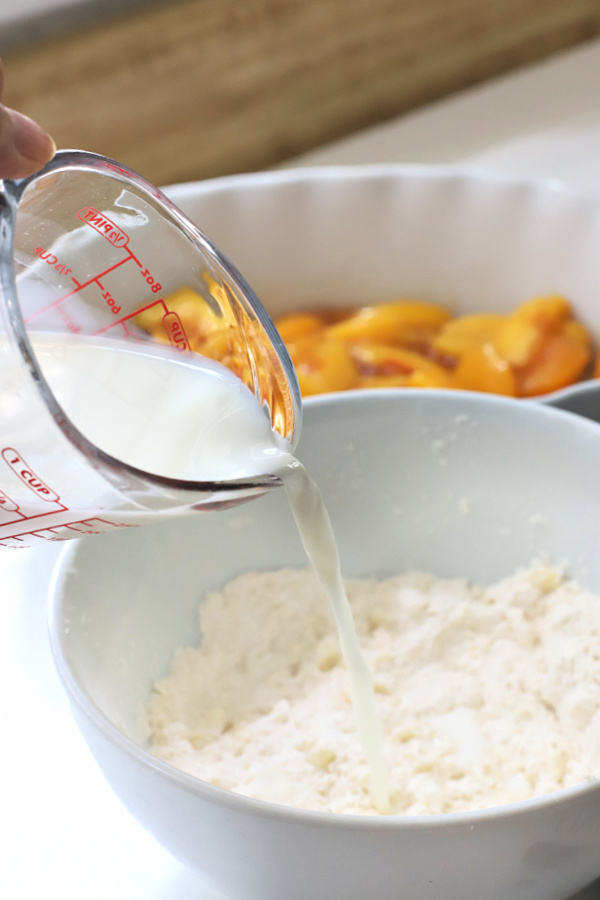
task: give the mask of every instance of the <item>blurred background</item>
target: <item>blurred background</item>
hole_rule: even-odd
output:
[[[19,0],[0,0],[0,49],[6,72],[5,102],[38,120],[54,137],[58,146],[91,150],[116,158],[160,185],[264,168],[279,164],[328,143],[600,35],[600,3],[596,0]]]

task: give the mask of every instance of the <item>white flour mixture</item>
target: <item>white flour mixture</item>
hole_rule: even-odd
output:
[[[487,589],[414,572],[384,581],[347,582],[358,635],[373,677],[383,727],[393,813],[424,814],[476,809],[538,796],[588,779],[600,772],[600,600],[545,565],[537,563]],[[200,616],[203,639],[200,648],[178,648],[170,676],[157,685],[148,710],[154,754],[206,781],[246,795],[308,809],[373,815],[366,763],[356,733],[346,669],[343,664],[329,606],[311,571],[284,571],[243,575],[201,604]]]

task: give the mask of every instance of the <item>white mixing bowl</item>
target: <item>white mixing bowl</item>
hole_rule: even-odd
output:
[[[202,872],[211,882],[234,900],[544,900],[562,900],[600,875],[600,782],[586,783],[534,800],[476,812],[414,817],[358,817],[303,811],[239,796],[196,779],[151,756],[137,727],[153,683],[168,673],[175,646],[198,642],[197,608],[203,594],[244,571],[306,564],[282,491],[277,491],[239,508],[101,536],[68,545],[54,581],[51,624],[53,652],[80,727],[108,781],[134,815],[177,857]],[[443,576],[466,576],[486,583],[509,574],[543,552],[552,560],[570,560],[572,575],[600,593],[600,427],[586,419],[544,406],[467,393],[411,390],[329,395],[308,402],[298,453],[323,490],[340,544],[343,570],[347,576],[385,575],[416,568]],[[469,515],[459,514],[461,498],[468,502]]]

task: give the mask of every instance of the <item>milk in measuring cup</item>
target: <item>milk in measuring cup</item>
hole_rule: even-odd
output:
[[[61,335],[58,341],[51,335],[35,335],[32,340],[36,356],[52,392],[75,426],[100,449],[121,461],[153,474],[184,480],[219,481],[272,473],[277,469],[278,459],[287,455],[288,443],[271,429],[270,419],[246,386],[223,365],[195,354],[185,354],[154,344],[127,342],[80,335]]]

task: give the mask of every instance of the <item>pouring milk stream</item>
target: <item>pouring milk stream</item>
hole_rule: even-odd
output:
[[[0,546],[26,546],[45,539],[60,540],[171,515],[230,505],[283,484],[306,552],[330,600],[350,678],[357,728],[369,768],[373,803],[380,813],[388,810],[388,791],[381,733],[370,675],[356,636],[340,572],[336,543],[318,488],[292,453],[299,422],[299,394],[293,368],[268,316],[235,270],[157,190],[128,170],[93,154],[64,152],[25,184],[6,183],[0,198],[0,284],[5,335],[0,335],[0,413],[3,423],[0,469]],[[246,383],[222,364],[194,353],[177,313],[169,308],[166,287],[175,270],[174,290],[191,283],[210,311],[203,321],[217,321],[222,334],[242,338]],[[164,341],[152,342],[140,326],[148,312],[158,315]],[[134,244],[135,228],[139,231],[144,260]],[[160,250],[161,282],[153,262]]]

